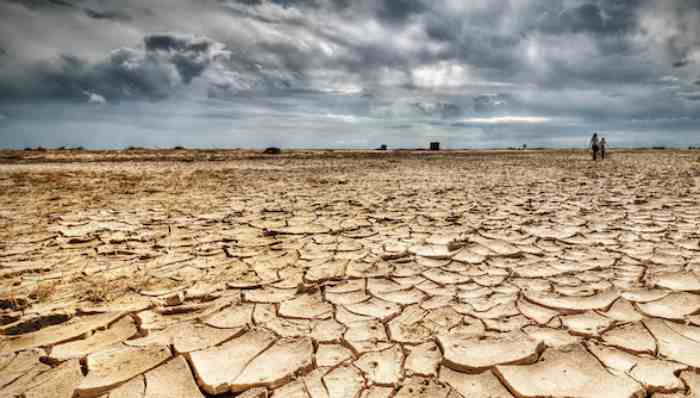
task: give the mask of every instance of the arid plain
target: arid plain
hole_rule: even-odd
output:
[[[184,398],[215,396],[302,398],[615,397],[700,397],[700,168],[700,151],[613,151],[610,160],[594,163],[585,151],[293,151],[271,156],[251,151],[0,151],[0,397],[35,397]]]

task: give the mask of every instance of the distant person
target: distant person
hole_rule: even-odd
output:
[[[590,141],[590,143],[592,151],[593,160],[596,161],[597,159],[598,153],[600,149],[600,142],[597,133],[594,133]]]
[[[605,137],[601,137],[600,144],[599,143],[600,147],[601,160],[605,160],[605,159],[607,156],[607,142]]]

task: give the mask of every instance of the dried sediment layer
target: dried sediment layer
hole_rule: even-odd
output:
[[[595,165],[581,158],[532,152],[516,157],[482,154],[477,162],[466,161],[465,154],[427,160],[402,156],[359,160],[340,152],[332,167],[319,158],[250,161],[182,164],[166,170],[152,164],[125,164],[119,170],[98,165],[14,166],[16,175],[0,169],[0,185],[4,190],[0,215],[0,395],[129,397],[210,396],[334,398],[445,397],[691,396],[699,392],[696,370],[700,368],[700,268],[698,185],[690,182],[696,166],[685,157],[664,157],[664,162],[651,162],[659,154],[621,154],[613,161]],[[38,217],[23,203],[28,194],[48,213]]]

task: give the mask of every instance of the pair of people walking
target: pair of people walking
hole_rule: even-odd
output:
[[[605,159],[607,155],[607,140],[603,137],[599,138],[597,133],[594,133],[590,141],[592,152],[593,160],[596,161],[600,155],[601,160]]]

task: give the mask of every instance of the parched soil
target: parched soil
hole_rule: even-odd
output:
[[[617,151],[607,161],[594,163],[583,151],[290,151],[274,156],[252,151],[0,151],[0,264],[0,397],[197,397],[212,396],[304,398],[457,397],[678,397],[700,395],[700,165],[699,151]]]

